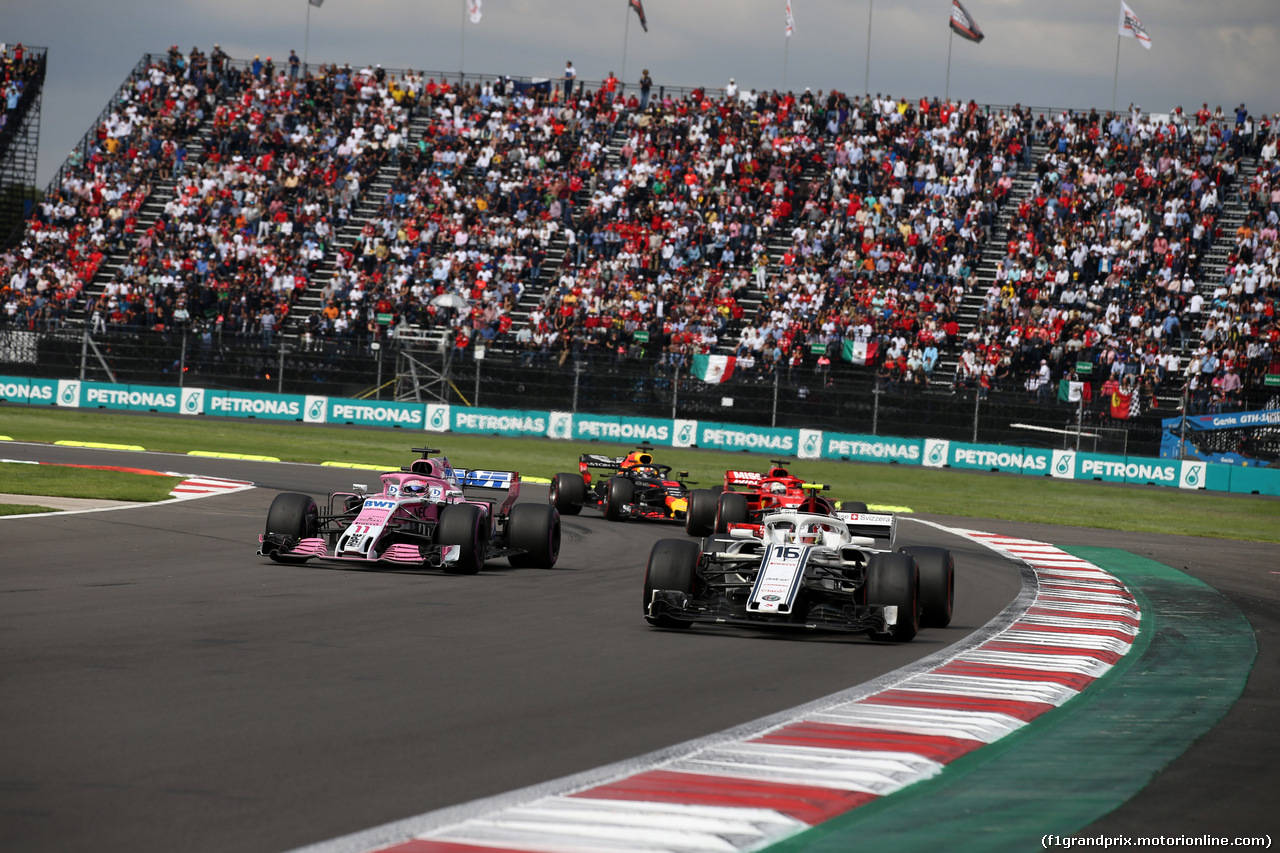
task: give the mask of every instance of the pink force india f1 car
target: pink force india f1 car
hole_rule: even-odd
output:
[[[351,492],[332,492],[323,513],[309,495],[282,492],[272,501],[258,553],[277,562],[304,562],[312,558],[364,566],[383,564],[439,569],[456,574],[476,574],[487,560],[506,557],[512,566],[550,568],[558,561],[561,537],[560,515],[553,506],[541,503],[517,503],[520,481],[518,472],[457,469],[433,448],[412,448],[422,457],[397,471],[380,474],[381,490],[374,495],[358,484]]]

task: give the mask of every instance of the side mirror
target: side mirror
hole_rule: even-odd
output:
[[[678,471],[678,479],[686,479],[690,476],[688,471]]]

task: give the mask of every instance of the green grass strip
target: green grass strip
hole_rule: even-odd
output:
[[[1079,547],[1063,549],[1090,561],[1124,581],[1137,598],[1144,616],[1133,650],[1079,696],[1040,717],[1018,731],[947,766],[941,774],[765,849],[773,853],[845,853],[854,849],[890,853],[945,850],[949,853],[1024,852],[1040,848],[1043,835],[1072,835],[1133,797],[1162,769],[1217,723],[1241,694],[1257,653],[1252,627],[1234,604],[1208,585],[1159,563],[1115,549]]]
[[[834,462],[829,460],[791,460],[787,467],[799,477],[829,485],[831,499],[860,501],[879,507],[907,507],[921,513],[1163,533],[1173,528],[1183,534],[1236,540],[1280,542],[1280,499],[1182,490],[936,469],[892,464]],[[580,453],[623,454],[633,445],[584,441],[561,441],[308,424],[257,422],[233,419],[164,417],[100,411],[57,410],[47,407],[0,406],[0,430],[22,441],[44,442],[92,435],[104,443],[137,444],[155,452],[233,454],[235,458],[278,457],[284,461],[370,464],[392,472],[412,459],[411,446],[438,446],[458,467],[519,471],[523,478],[549,478],[559,472],[577,472]],[[700,488],[722,484],[725,469],[764,471],[771,456],[689,449],[657,448],[655,459],[677,471],[687,471]]]
[[[56,465],[34,465],[19,463],[0,463],[0,492],[23,495],[151,502],[169,499],[171,490],[182,480],[177,477],[146,475],[123,472]]]
[[[55,512],[58,511],[49,507],[21,504],[0,504],[0,516],[18,515]]]

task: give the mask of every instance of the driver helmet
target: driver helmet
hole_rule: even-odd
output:
[[[428,490],[427,484],[420,480],[410,480],[405,483],[402,488],[403,493],[415,496],[421,496],[426,494]]]
[[[769,485],[769,491],[774,494],[785,494],[786,490],[786,486],[782,483],[775,482]]]

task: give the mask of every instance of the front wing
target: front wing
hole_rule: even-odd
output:
[[[353,556],[339,556],[330,554],[325,539],[318,537],[298,539],[277,534],[259,537],[260,545],[257,555],[268,557],[277,562],[303,562],[314,559],[337,563],[370,565],[381,564],[392,564],[406,566],[439,568],[457,561],[460,553],[460,547],[456,545],[441,546],[429,544],[418,545],[403,543],[394,544],[375,557]]]
[[[741,627],[858,633],[886,633],[897,623],[897,606],[848,604],[841,607],[822,605],[815,607],[801,620],[794,619],[791,614],[751,613],[722,599],[707,601],[696,599],[684,592],[671,590],[655,590],[646,613],[651,618],[664,617],[678,621]]]

